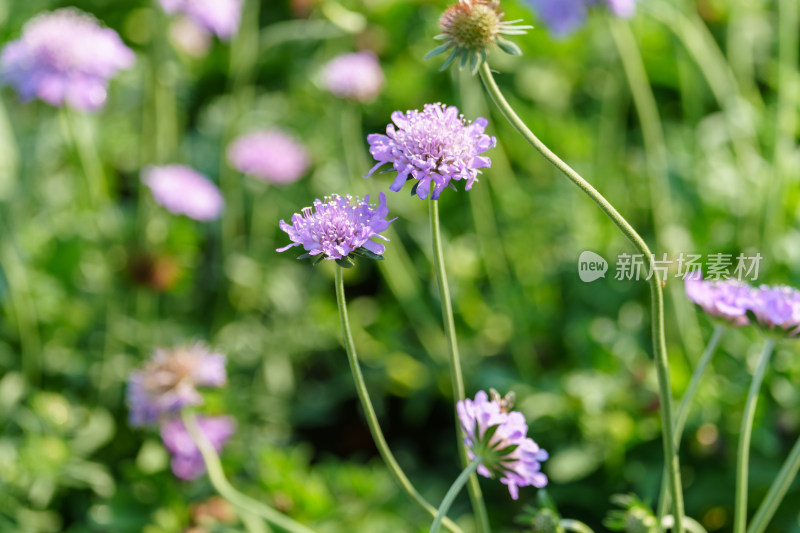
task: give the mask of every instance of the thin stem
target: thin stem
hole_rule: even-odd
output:
[[[417,505],[434,518],[437,510],[416,490],[395,459],[385,439],[369,395],[358,360],[348,315],[344,290],[343,275],[342,267],[335,265],[335,278],[336,294],[340,320],[342,327],[344,342],[357,393],[366,417],[369,429],[380,454],[395,479]],[[447,529],[454,533],[464,533],[457,525],[447,518],[444,524]]]
[[[476,457],[461,473],[454,482],[446,494],[439,508],[429,531],[429,533],[437,533],[441,527],[443,518],[445,517],[455,498],[469,479],[475,472],[481,461],[481,457]]]
[[[797,474],[800,469],[800,438],[798,438],[790,454],[784,463],[778,475],[773,482],[768,492],[747,529],[747,533],[762,533],[766,528],[790,487]]]
[[[683,519],[684,509],[680,477],[679,460],[674,443],[671,391],[666,350],[664,323],[663,294],[660,277],[654,269],[649,280],[651,292],[653,349],[658,378],[661,407],[663,433],[662,437],[665,461],[669,466],[670,488],[676,511],[676,533],[683,533]],[[546,159],[558,169],[596,203],[601,210],[615,223],[620,230],[645,257],[648,264],[652,264],[653,256],[646,243],[625,219],[595,188],[555,154],[534,135],[509,105],[496,83],[487,62],[483,62],[480,71],[482,80],[487,91],[504,116],[525,139]]]
[[[733,533],[745,533],[746,528],[747,512],[749,461],[750,444],[755,411],[760,387],[769,364],[770,358],[776,341],[771,338],[767,338],[755,373],[749,390],[742,419],[737,456],[736,489],[736,500]]]
[[[429,200],[430,221],[432,234],[434,266],[436,270],[444,324],[445,334],[447,338],[454,403],[464,399],[465,395],[465,390],[455,329],[454,318],[442,247],[438,207],[438,200]],[[471,475],[469,481],[468,490],[472,506],[479,525],[479,532],[487,533],[491,530],[485,505],[478,480],[476,475]],[[456,420],[457,446],[462,466],[466,465],[468,461],[466,449],[460,437],[460,425],[454,408]]]
[[[213,446],[200,429],[195,414],[188,410],[183,410],[181,414],[183,422],[190,436],[203,457],[212,484],[219,494],[233,505],[245,512],[258,515],[268,522],[290,533],[315,533],[313,530],[295,521],[263,503],[253,499],[237,491],[225,477],[220,460]]]
[[[97,208],[108,200],[108,189],[105,176],[100,158],[97,153],[94,140],[90,138],[87,129],[88,125],[84,123],[77,124],[76,114],[65,106],[60,109],[60,116],[63,131],[76,153],[86,179],[91,208]]]
[[[594,531],[587,525],[577,520],[571,519],[561,519],[558,524],[566,531],[571,531],[577,533],[594,533]]]
[[[697,521],[689,517],[683,517],[684,522],[687,532],[692,533],[707,533],[706,529]],[[662,518],[659,522],[664,529],[668,529],[674,526],[674,515],[668,515]]]

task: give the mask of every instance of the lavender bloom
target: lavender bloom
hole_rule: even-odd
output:
[[[716,318],[722,318],[734,326],[743,326],[749,323],[747,312],[751,306],[753,296],[751,288],[745,284],[734,280],[703,281],[701,272],[697,271],[685,277],[685,290],[690,300],[699,305],[709,315]]]
[[[770,330],[779,328],[787,332],[792,336],[796,336],[800,331],[800,292],[789,286],[778,286],[772,287],[763,285],[758,289],[754,289],[751,301],[750,309],[760,324]]]
[[[539,447],[536,442],[526,436],[528,428],[523,415],[515,411],[510,411],[510,401],[501,399],[494,392],[491,402],[486,392],[480,390],[476,395],[474,401],[468,398],[457,403],[457,410],[462,430],[465,435],[464,442],[468,449],[468,455],[473,461],[477,455],[483,459],[477,471],[485,477],[493,477],[494,472],[500,477],[500,481],[508,487],[511,497],[516,500],[518,496],[518,488],[526,486],[544,487],[548,481],[546,475],[541,472],[541,461],[548,460],[548,453]]]
[[[132,66],[136,56],[123,42],[114,30],[100,26],[95,18],[72,8],[65,8],[37,16],[26,23],[19,39],[8,44],[0,56],[0,81],[14,87],[24,101],[38,98],[56,107],[67,104],[76,109],[84,111],[99,110],[106,102],[108,82],[118,71]]]
[[[366,102],[373,100],[378,94],[383,86],[385,79],[376,55],[368,50],[355,53],[341,55],[328,62],[322,72],[323,83],[328,90],[338,97]]]
[[[398,192],[407,180],[416,178],[415,191],[422,200],[430,195],[433,200],[437,200],[444,188],[451,184],[451,180],[466,180],[465,190],[470,190],[481,169],[491,167],[490,158],[478,155],[496,146],[496,139],[484,134],[488,121],[484,118],[478,118],[472,123],[466,122],[456,107],[437,103],[425,105],[422,112],[412,110],[404,114],[398,111],[391,115],[394,124],[388,124],[386,135],[370,134],[367,138],[370,145],[370,152],[378,163],[366,175],[371,176],[380,166],[391,163],[398,174],[390,189]]]
[[[227,377],[225,367],[226,358],[223,354],[213,353],[203,344],[196,344],[190,347],[180,347],[169,350],[159,348],[141,370],[135,371],[130,375],[127,392],[127,401],[130,412],[130,423],[134,426],[141,426],[153,424],[164,414],[175,411],[187,406],[201,405],[202,399],[196,386],[219,387],[225,384]]]
[[[196,479],[205,472],[205,464],[201,454],[182,421],[178,417],[161,422],[160,431],[163,442],[172,455],[171,466],[173,473],[179,478],[185,480]],[[206,437],[218,453],[235,431],[235,421],[230,417],[224,416],[216,417],[198,417],[197,420],[200,430]]]
[[[589,8],[599,3],[604,4],[614,15],[627,18],[634,15],[636,0],[527,0],[549,28],[554,35],[561,37],[567,36],[585,23]]]
[[[370,240],[373,236],[389,241],[381,233],[387,229],[392,220],[385,220],[388,213],[385,194],[380,193],[380,206],[374,208],[369,205],[369,195],[362,200],[348,196],[342,197],[336,194],[326,197],[325,203],[316,198],[313,207],[304,207],[301,214],[293,214],[290,225],[281,220],[280,228],[287,233],[293,242],[276,250],[282,252],[301,244],[311,257],[323,254],[326,260],[340,260],[363,247],[372,254],[381,255],[386,251],[384,245]]]
[[[169,14],[180,13],[184,15],[196,25],[208,32],[216,34],[220,38],[226,40],[231,38],[238,30],[242,7],[242,0],[160,0],[161,6]]]
[[[142,180],[151,190],[156,201],[172,213],[183,214],[200,221],[209,221],[219,217],[224,207],[224,200],[217,186],[207,178],[189,167],[178,165],[167,165],[159,167],[149,167],[142,173]]]
[[[308,168],[310,163],[308,153],[305,147],[281,131],[273,130],[261,130],[244,135],[233,141],[228,150],[228,158],[232,166],[240,172],[253,176],[263,181],[275,184],[288,184],[296,181],[301,178]]]

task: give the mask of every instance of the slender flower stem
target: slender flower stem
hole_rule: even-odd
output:
[[[594,533],[594,531],[587,525],[577,520],[571,519],[561,519],[558,524],[566,531],[571,531],[577,533]]]
[[[675,533],[684,533],[683,522],[684,508],[680,477],[679,459],[674,445],[672,403],[665,337],[662,280],[655,269],[650,279],[652,315],[652,332],[654,356],[658,379],[662,418],[664,459],[669,466],[669,474],[670,488],[676,511]],[[480,69],[481,78],[487,91],[504,116],[525,139],[544,157],[594,201],[598,206],[615,224],[645,258],[648,264],[652,264],[653,256],[646,243],[627,221],[595,188],[555,154],[534,135],[509,105],[496,83],[487,62],[484,62]]]
[[[243,511],[257,515],[272,524],[290,533],[315,533],[313,530],[295,521],[274,509],[237,491],[225,477],[219,457],[212,445],[200,429],[195,414],[189,410],[183,410],[181,414],[183,422],[190,436],[202,455],[212,484],[219,494],[229,502]]]
[[[684,517],[684,524],[688,533],[707,533],[706,529],[697,521],[689,517]],[[674,527],[674,515],[668,515],[662,518],[659,522],[664,530]]]
[[[787,458],[778,475],[773,482],[768,492],[750,524],[747,529],[747,533],[763,533],[783,499],[800,469],[800,439],[799,437],[790,454]]]
[[[746,528],[747,512],[749,461],[750,444],[755,411],[760,387],[769,364],[770,358],[776,341],[768,337],[765,342],[761,356],[749,390],[742,419],[737,456],[736,487],[736,500],[733,533],[745,533]]]
[[[417,505],[434,518],[437,513],[436,509],[416,490],[395,459],[385,439],[369,395],[358,360],[347,311],[344,289],[342,267],[335,265],[335,281],[337,301],[345,346],[357,393],[366,417],[369,429],[380,454],[395,479]],[[445,519],[444,526],[453,533],[463,533],[461,529],[449,519]]]
[[[438,207],[438,200],[429,200],[430,210],[430,221],[432,234],[434,266],[436,270],[444,324],[445,334],[447,338],[450,360],[450,369],[453,391],[454,403],[464,399],[465,390],[455,329],[454,319],[442,247]],[[478,480],[476,474],[469,477],[468,490],[472,506],[479,525],[479,532],[487,533],[491,532],[488,516]],[[457,445],[462,466],[466,465],[468,461],[466,449],[461,439],[460,426],[457,414],[454,409],[456,423]]]
[[[68,139],[77,154],[78,158],[86,179],[91,207],[96,209],[108,201],[108,187],[100,158],[96,150],[96,144],[87,130],[88,126],[83,119],[79,125],[77,115],[65,105],[60,110],[60,118],[63,130]]]
[[[454,482],[446,494],[439,508],[429,531],[429,533],[436,533],[441,529],[442,521],[452,504],[455,498],[469,479],[475,472],[481,461],[481,457],[476,457],[461,473]]]

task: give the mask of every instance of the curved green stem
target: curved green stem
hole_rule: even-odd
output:
[[[799,437],[790,454],[787,458],[778,475],[773,482],[768,492],[747,529],[747,533],[763,533],[783,499],[800,469],[800,439]]]
[[[706,529],[697,521],[689,517],[683,517],[684,523],[686,530],[690,533],[707,533]],[[668,529],[674,526],[674,515],[668,515],[662,518],[659,522],[664,529]]]
[[[454,403],[465,398],[465,390],[455,329],[454,319],[442,247],[438,208],[438,200],[429,200],[430,210],[430,221],[432,234],[434,266],[436,270],[444,324],[445,334],[448,341],[450,370],[452,383]],[[487,533],[491,530],[485,505],[478,480],[476,474],[469,477],[468,490],[472,506],[479,525],[479,532]],[[466,465],[468,461],[466,449],[461,439],[460,424],[456,413],[456,423],[457,445],[462,466]]]
[[[571,531],[577,533],[594,533],[594,531],[587,525],[577,520],[571,519],[561,519],[558,524],[566,531]]]
[[[214,448],[205,435],[201,431],[194,413],[188,410],[183,410],[181,414],[183,422],[190,436],[202,455],[208,471],[210,481],[219,494],[233,505],[246,512],[258,515],[268,522],[290,533],[315,533],[313,530],[295,521],[274,509],[237,491],[225,477],[219,457]]]
[[[683,518],[684,510],[680,476],[679,459],[674,445],[672,403],[665,338],[662,282],[657,271],[653,271],[649,280],[651,292],[652,316],[652,330],[654,357],[658,378],[661,407],[663,434],[662,438],[665,458],[665,464],[669,464],[669,475],[671,494],[676,508],[676,532],[683,533]],[[508,103],[497,85],[487,62],[483,62],[480,70],[481,78],[487,91],[504,116],[525,139],[544,157],[593,200],[631,242],[637,250],[645,256],[648,264],[652,264],[653,256],[646,243],[625,219],[595,188],[555,154],[535,136],[514,111]]]
[[[749,460],[750,443],[755,412],[760,387],[769,364],[770,358],[776,341],[771,338],[767,338],[755,373],[749,390],[742,419],[737,456],[736,487],[736,500],[733,533],[745,533],[746,527],[748,490]]]
[[[369,395],[358,360],[347,311],[344,289],[342,267],[335,265],[335,276],[336,294],[340,320],[342,327],[345,346],[357,393],[366,417],[369,429],[380,454],[395,479],[417,505],[434,518],[437,510],[416,490],[395,459],[385,439]],[[449,520],[445,520],[444,526],[453,533],[464,533],[456,524]]]
[[[429,533],[437,533],[441,528],[442,521],[452,504],[455,498],[467,481],[475,472],[481,461],[481,457],[476,457],[461,473],[454,482],[446,494],[439,508],[429,531]]]

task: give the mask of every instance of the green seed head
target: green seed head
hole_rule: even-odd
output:
[[[495,42],[497,36],[500,32],[500,25],[502,18],[502,13],[498,11],[497,1],[489,0],[462,0],[447,9],[440,18],[439,24],[443,32],[456,47],[469,50],[476,50],[485,49],[491,44]]]

